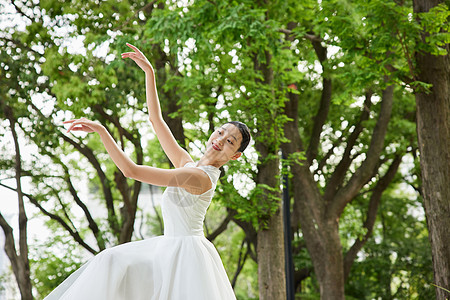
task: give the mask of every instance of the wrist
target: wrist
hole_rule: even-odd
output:
[[[97,130],[96,131],[100,136],[104,136],[109,134],[105,127],[103,125],[99,124],[99,126]]]
[[[154,71],[152,67],[150,65],[148,68],[144,69],[145,74],[148,76],[154,76]]]

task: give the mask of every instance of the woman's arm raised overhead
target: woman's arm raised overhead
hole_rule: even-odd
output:
[[[183,167],[188,162],[192,162],[192,158],[190,156],[177,142],[168,126],[162,117],[160,105],[156,87],[155,75],[153,67],[143,53],[136,47],[127,43],[127,46],[134,50],[134,52],[123,53],[121,58],[129,58],[136,62],[136,64],[146,73],[146,96],[149,114],[149,118],[152,125],[162,147],[172,163],[176,168]]]
[[[201,194],[209,190],[212,186],[211,180],[207,174],[200,169],[196,168],[161,169],[147,166],[137,165],[121,150],[107,131],[104,126],[84,118],[67,121],[63,123],[70,124],[68,132],[73,131],[96,132],[100,135],[101,140],[110,156],[119,169],[121,170],[125,177],[132,178],[142,182],[160,186],[166,186],[181,187],[193,194]]]

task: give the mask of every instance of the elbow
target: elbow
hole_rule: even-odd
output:
[[[150,117],[149,120],[151,124],[151,125],[155,131],[155,127],[157,124],[158,123],[154,120],[155,119]]]
[[[132,175],[130,170],[121,170],[124,177],[128,178],[132,178]]]
[[[162,117],[163,116],[151,116],[150,115],[149,120],[153,127],[157,126],[163,123],[164,121]]]
[[[136,167],[135,165],[125,168],[121,169],[122,173],[124,177],[134,179],[135,177],[136,171]]]

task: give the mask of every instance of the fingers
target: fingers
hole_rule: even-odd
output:
[[[74,127],[71,129],[70,130],[71,131],[87,131],[91,129],[83,125],[79,125],[78,127]],[[68,131],[66,132],[69,132],[69,129]]]
[[[73,120],[68,120],[63,122],[63,124],[74,123],[72,122],[76,121],[76,119],[71,119]]]
[[[63,124],[73,123],[73,122],[81,120],[87,120],[87,119],[83,117],[78,119],[73,119],[65,121],[63,121]]]
[[[138,48],[128,43],[126,43],[127,46],[131,48],[131,49],[135,51],[136,52],[130,52],[122,53],[122,58],[130,58],[134,60],[135,59],[143,58],[144,55],[142,53]]]
[[[78,131],[93,132],[94,130],[87,125],[85,124],[73,124],[67,129],[67,133],[69,133],[71,131]]]
[[[128,43],[125,44],[132,49],[137,52],[140,52],[140,50],[136,47]]]
[[[129,58],[136,61],[137,60],[143,60],[144,58],[143,54],[134,52],[128,52],[126,53],[122,53],[121,56],[123,58]]]
[[[135,61],[142,60],[142,57],[135,53],[124,53],[120,56],[124,59],[129,58]]]
[[[137,53],[131,52],[127,52],[129,53],[123,53],[121,54],[122,58],[135,58],[136,54]]]
[[[128,43],[126,43],[127,46],[131,48],[131,49],[135,51],[136,52],[129,52],[127,53],[133,54],[133,53],[137,54],[141,54],[142,56],[142,52],[136,47]],[[126,54],[125,52],[124,54]]]
[[[74,128],[80,128],[75,126],[79,126],[80,124],[76,122],[73,122],[71,126],[69,126],[68,130],[67,128],[67,133],[68,133],[73,130],[79,130]]]
[[[78,119],[74,119],[62,122],[64,123],[62,124],[71,124],[69,128],[68,127],[67,132],[79,130],[87,131],[88,130],[92,130],[87,123],[88,120],[85,118],[82,118]]]

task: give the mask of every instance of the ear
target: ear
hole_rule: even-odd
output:
[[[242,152],[236,152],[231,158],[231,160],[235,160],[239,158],[242,154]]]

